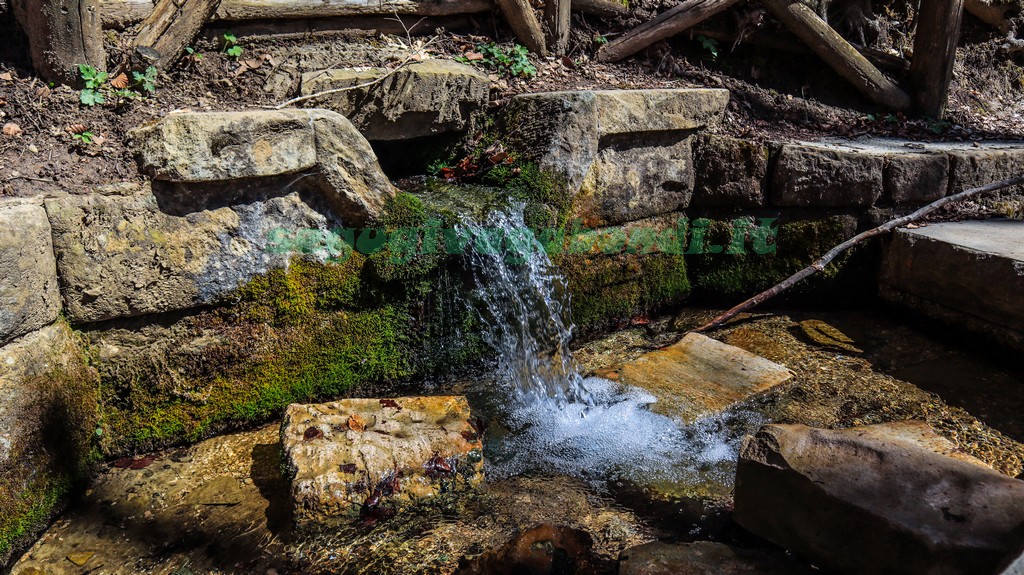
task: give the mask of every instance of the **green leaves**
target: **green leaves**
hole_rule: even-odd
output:
[[[141,92],[145,94],[151,94],[155,92],[157,75],[158,71],[154,66],[149,66],[144,73],[137,72],[133,72],[133,85],[141,90]]]
[[[80,103],[87,106],[93,106],[97,104],[103,104],[106,100],[102,93],[93,89],[86,88],[80,91]]]
[[[537,74],[537,69],[529,59],[529,52],[526,47],[517,44],[507,50],[493,42],[477,44],[477,51],[484,57],[480,61],[485,65],[497,71],[499,75],[506,76],[530,78]]]
[[[91,144],[96,136],[93,133],[88,131],[84,131],[84,132],[72,134],[72,138],[80,142],[85,145]]]
[[[99,90],[108,81],[108,76],[107,72],[98,71],[92,66],[81,63],[78,67],[79,75],[82,81],[84,87],[80,93],[80,103],[87,106],[93,106],[97,104],[101,104],[105,102],[105,97]]]
[[[719,44],[717,40],[703,35],[698,35],[696,38],[701,44],[704,49],[710,53],[712,59],[717,59],[719,52],[718,50]]]
[[[237,60],[242,54],[244,50],[239,44],[236,36],[229,32],[222,35],[224,45],[223,50],[226,55]]]

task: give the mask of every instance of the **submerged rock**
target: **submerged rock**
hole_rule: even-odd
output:
[[[812,573],[811,568],[781,554],[742,549],[719,543],[699,541],[690,543],[673,544],[654,542],[626,549],[620,557],[619,575],[673,575],[694,574],[741,575],[747,574],[770,575],[799,575]]]
[[[489,551],[465,565],[458,571],[458,575],[589,575],[597,572],[599,562],[592,552],[593,539],[585,532],[567,527],[543,524],[521,533],[499,549]]]
[[[721,412],[755,394],[763,392],[789,380],[793,374],[785,367],[741,349],[695,333],[690,333],[677,343],[665,349],[649,353],[623,366],[619,372],[623,383],[642,388],[658,398],[650,410],[685,423],[691,423],[702,417]]]
[[[949,456],[953,445],[915,423],[877,425],[839,430],[816,429],[800,425],[769,425],[743,443],[737,471],[734,518],[749,531],[803,555],[817,565],[842,573],[993,573],[1005,556],[1024,540],[1024,483],[999,473],[970,458]]]
[[[375,520],[407,505],[425,502],[439,496],[471,490],[483,482],[482,438],[464,397],[445,396],[386,399],[349,399],[331,403],[288,406],[282,426],[282,442],[291,485],[294,521],[299,528],[308,528],[338,520]]]
[[[311,100],[313,104],[335,110],[348,118],[370,140],[401,140],[467,129],[471,123],[472,115],[486,107],[491,83],[487,76],[469,66],[449,60],[430,59],[403,67],[395,71],[384,68],[330,69],[302,74],[301,93],[307,95],[338,89],[345,90]]]

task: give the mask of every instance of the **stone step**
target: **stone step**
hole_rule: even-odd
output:
[[[622,383],[644,389],[656,397],[658,401],[649,408],[655,412],[688,424],[706,416],[719,413],[748,398],[790,380],[793,374],[788,368],[741,349],[692,332],[671,347],[649,353],[622,367],[620,374]]]
[[[886,300],[947,323],[988,336],[1005,345],[1024,350],[1024,221],[994,219],[981,221],[950,222],[897,231],[887,245],[881,276],[881,295]]]

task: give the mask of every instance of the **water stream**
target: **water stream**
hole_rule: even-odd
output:
[[[731,475],[741,433],[736,432],[737,426],[749,430],[759,424],[742,414],[708,418],[688,427],[646,409],[656,399],[644,390],[596,377],[583,377],[575,364],[570,346],[574,330],[570,312],[570,296],[562,278],[541,244],[524,224],[521,207],[493,211],[484,223],[464,222],[460,232],[473,240],[467,259],[476,285],[469,298],[484,327],[485,339],[497,354],[494,380],[482,383],[476,399],[504,428],[495,434],[489,449],[490,474],[502,477],[531,472],[563,473],[601,482],[621,478],[643,483],[660,482],[702,483],[707,473]]]

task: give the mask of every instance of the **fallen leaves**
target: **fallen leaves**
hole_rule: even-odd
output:
[[[23,129],[17,124],[12,122],[4,124],[2,131],[3,135],[10,137],[15,137],[19,136],[23,133]]]
[[[357,414],[354,414],[349,417],[347,424],[349,428],[353,431],[360,432],[365,431],[366,427],[366,420]]]

